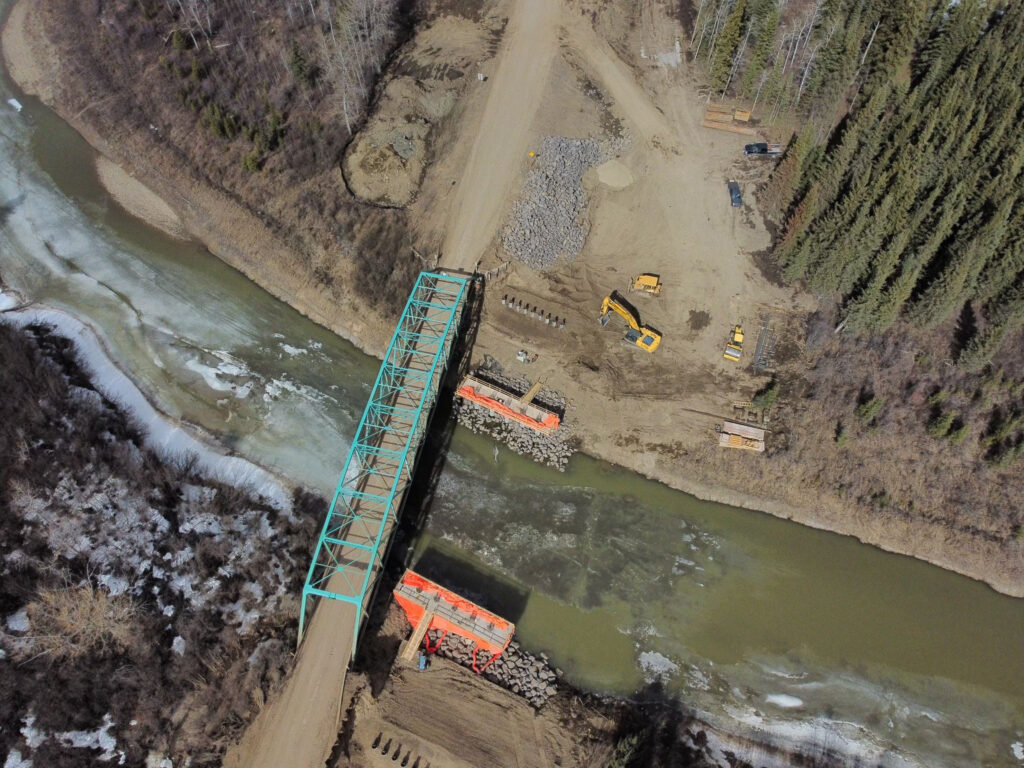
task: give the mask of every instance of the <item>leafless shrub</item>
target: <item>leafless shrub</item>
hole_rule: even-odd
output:
[[[26,607],[32,633],[30,647],[33,655],[44,656],[59,660],[77,659],[90,654],[105,654],[127,649],[135,634],[137,607],[128,595],[112,596],[105,591],[90,584],[41,589]]]

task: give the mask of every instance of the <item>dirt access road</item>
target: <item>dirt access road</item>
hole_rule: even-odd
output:
[[[470,156],[459,183],[442,253],[441,266],[454,268],[472,269],[492,240],[501,222],[503,213],[525,166],[531,129],[546,87],[551,63],[557,51],[557,37],[563,5],[557,0],[519,0],[513,7],[482,115],[478,123],[470,119],[464,127],[461,136],[475,136]]]
[[[338,722],[346,675],[352,653],[352,636],[357,608],[347,603],[322,600],[314,615],[283,690],[274,696],[249,727],[240,743],[228,751],[222,764],[226,768],[323,768],[338,735]]]

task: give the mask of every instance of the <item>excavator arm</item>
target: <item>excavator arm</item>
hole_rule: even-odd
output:
[[[605,297],[602,304],[601,315],[600,320],[602,325],[607,325],[608,321],[608,314],[609,310],[613,311],[620,315],[634,331],[639,331],[641,327],[637,313],[631,306],[625,304],[616,291],[610,295]]]

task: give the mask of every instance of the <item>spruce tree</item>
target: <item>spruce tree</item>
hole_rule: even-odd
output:
[[[789,208],[802,179],[805,161],[813,145],[814,139],[814,127],[809,121],[791,142],[784,155],[759,197],[759,203],[764,214],[774,220],[779,221]]]
[[[750,60],[747,66],[743,81],[743,91],[749,97],[753,97],[761,83],[762,75],[776,43],[775,39],[779,23],[779,8],[777,0],[762,0],[757,4],[752,23],[756,23],[757,36],[754,43]]]
[[[719,92],[725,87],[732,69],[734,58],[742,37],[746,8],[746,0],[737,0],[714,44],[710,73],[711,86]]]

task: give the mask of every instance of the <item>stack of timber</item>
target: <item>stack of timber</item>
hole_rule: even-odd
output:
[[[732,422],[724,422],[719,433],[719,447],[726,447],[765,452],[765,430]]]
[[[724,105],[707,105],[702,126],[718,130],[722,130],[745,135],[756,135],[756,131],[747,125],[751,116],[750,111],[728,107]]]

